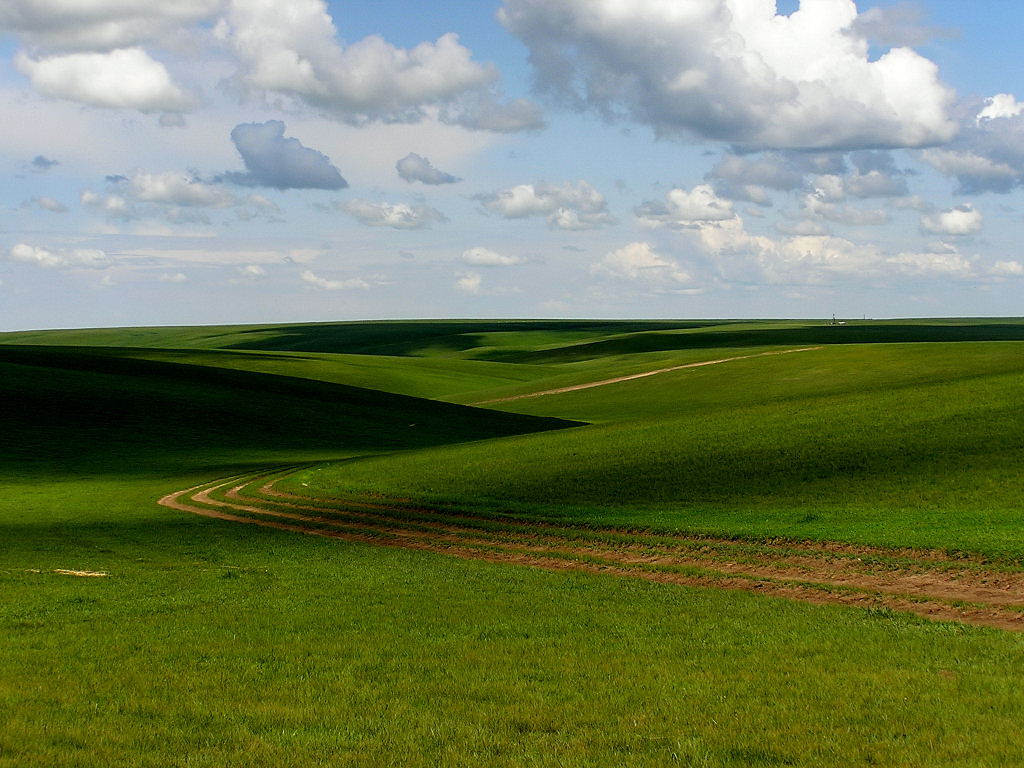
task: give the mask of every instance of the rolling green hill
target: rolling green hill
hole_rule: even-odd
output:
[[[816,541],[829,570],[847,567],[882,581],[901,568],[913,579],[962,578],[1006,599],[1024,572],[1024,321],[947,319],[828,325],[802,321],[441,321],[23,332],[0,338],[0,768],[373,765],[522,766],[1007,766],[1022,762],[1024,634],[933,620],[858,599],[854,586],[837,587],[823,606],[760,594],[630,579],[598,559],[610,541],[627,563],[697,580],[709,577],[694,564],[658,565],[651,532],[690,531],[696,550],[723,548],[748,571],[768,566],[764,554],[809,569],[806,541]],[[276,512],[308,534],[336,525],[350,537],[327,539],[167,509],[157,499],[224,478],[201,512],[222,512],[238,476],[258,490],[266,473],[281,477]],[[555,394],[527,395],[715,360],[721,362]],[[562,549],[591,542],[572,570],[567,551],[539,554],[547,530]],[[501,529],[511,558],[501,562],[486,532]],[[798,594],[799,568],[768,594]],[[265,522],[268,510],[251,500],[243,513]],[[957,599],[948,603],[968,613],[988,605]],[[999,610],[1017,619],[1022,609],[1013,601]],[[472,546],[475,560],[446,556]]]
[[[152,470],[170,463],[193,462],[197,465],[286,461],[302,458],[338,457],[505,436],[531,430],[572,426],[559,420],[500,413],[309,379],[240,370],[139,359],[122,355],[115,349],[9,346],[0,348],[0,426],[5,436],[0,452],[4,470],[45,472],[92,471],[117,473]]]

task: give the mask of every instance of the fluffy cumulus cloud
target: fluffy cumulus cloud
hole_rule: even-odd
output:
[[[105,215],[109,218],[117,220],[129,220],[137,217],[138,213],[130,201],[121,194],[103,194],[90,190],[84,190],[80,196],[80,202],[87,207]]]
[[[396,169],[400,177],[410,183],[418,181],[427,185],[440,185],[456,183],[461,179],[435,168],[427,158],[415,153],[410,153],[396,162]]]
[[[899,197],[908,195],[909,189],[906,177],[906,172],[897,168],[892,153],[879,151],[862,151],[850,153],[850,157],[854,169],[844,173],[832,173],[822,174],[813,179],[810,184],[815,194],[825,200],[835,202],[851,197],[861,199]]]
[[[728,154],[715,164],[707,176],[718,192],[736,200],[746,200],[761,205],[770,204],[770,191],[790,191],[800,188],[803,184],[807,169],[793,161],[798,158],[777,152],[768,152],[759,156]]]
[[[942,173],[957,179],[957,191],[962,194],[974,194],[982,192],[1007,193],[1024,185],[1024,104],[1019,103],[1012,94],[1000,94],[987,100],[984,106],[971,118],[965,119],[961,133],[954,142],[945,146],[924,150],[921,154],[923,160]]]
[[[614,223],[614,219],[608,209],[607,201],[602,194],[586,181],[581,180],[574,185],[568,182],[560,186],[542,183],[534,185],[528,184],[519,185],[478,198],[487,210],[508,219],[517,219],[533,217],[544,217],[551,228],[570,230],[588,230]]]
[[[981,231],[983,224],[983,215],[969,203],[952,209],[922,216],[921,221],[921,227],[923,231],[932,234],[951,236],[963,236],[975,234]]]
[[[505,100],[498,85],[499,73],[493,65],[478,62],[453,32],[406,49],[373,35],[345,46],[340,42],[326,0],[290,0],[285,6],[273,0],[175,0],[158,4],[143,0],[5,0],[0,6],[0,30],[16,33],[34,54],[18,53],[17,64],[38,92],[95,106],[129,108],[161,113],[161,126],[183,126],[181,114],[195,105],[197,99],[174,82],[164,65],[152,58],[151,51],[209,51],[212,43],[232,55],[237,68],[231,81],[237,94],[278,106],[284,97],[357,125],[374,120],[415,122],[429,116],[472,129],[506,133],[540,128],[544,123],[540,108],[528,99]]]
[[[787,148],[824,148],[917,147],[948,141],[957,130],[948,113],[954,94],[939,81],[936,65],[906,47],[895,48],[872,60],[867,37],[856,29],[858,14],[854,0],[807,0],[790,16],[777,15],[775,0],[622,0],[596,3],[591,0],[505,0],[499,15],[503,24],[529,47],[540,89],[563,102],[613,118],[625,116],[649,125],[662,135],[692,134],[747,146]]]
[[[998,94],[986,100],[986,105],[976,117],[976,122],[980,124],[988,120],[1013,118],[1024,114],[1024,103],[1018,103],[1013,94]]]
[[[779,239],[747,233],[742,219],[738,218],[701,228],[695,233],[697,242],[701,249],[712,257],[723,279],[741,282],[764,282],[782,284],[822,284],[837,276],[870,274],[884,257],[877,247],[860,245],[846,239],[825,235],[798,235]]]
[[[460,260],[468,264],[479,266],[510,266],[523,263],[522,257],[501,254],[495,251],[482,247],[475,247],[466,250],[460,255]]]
[[[300,279],[307,285],[317,289],[330,291],[360,289],[361,290],[368,290],[370,287],[370,283],[362,278],[351,278],[340,280],[335,280],[322,277],[309,270],[304,270],[300,275]]]
[[[613,277],[625,280],[638,281],[654,284],[664,284],[668,283],[680,285],[690,284],[693,280],[692,276],[673,260],[657,253],[649,242],[635,242],[608,253],[590,269],[593,274]]]
[[[74,268],[105,269],[113,264],[114,260],[103,251],[96,249],[73,249],[69,250],[49,249],[19,243],[9,249],[7,256],[10,261],[32,264],[45,268]]]
[[[108,189],[105,194],[88,189],[80,193],[81,204],[114,221],[125,221],[157,216],[172,224],[210,223],[206,210],[250,205],[248,201],[241,201],[232,193],[219,185],[206,183],[180,172],[149,173],[139,170],[128,176],[121,175],[108,177]],[[247,206],[238,210],[250,210]]]
[[[691,233],[694,242],[711,260],[712,266],[726,282],[792,285],[816,285],[839,284],[852,278],[885,280],[900,277],[907,279],[942,278],[965,279],[976,275],[973,263],[962,255],[955,246],[943,242],[926,251],[887,252],[878,246],[824,234],[800,234],[776,238],[748,233],[741,218],[737,217],[728,221],[708,224]]]
[[[719,197],[709,185],[697,185],[690,191],[680,188],[670,190],[664,203],[656,202],[646,202],[635,211],[639,224],[646,226],[689,227],[702,222],[729,220],[735,216],[731,201]]]
[[[285,124],[277,119],[266,122],[239,124],[231,132],[231,138],[246,167],[246,172],[229,172],[223,175],[224,179],[239,185],[271,187],[278,189],[315,189],[336,190],[345,188],[349,185],[327,156],[317,150],[303,146],[298,139],[284,137]]]
[[[431,227],[433,223],[448,221],[440,211],[427,206],[418,206],[401,203],[375,203],[361,198],[357,198],[338,205],[339,208],[363,224],[376,227],[387,227],[400,230],[423,229]]]
[[[371,119],[419,119],[424,106],[449,103],[465,93],[487,87],[498,77],[494,68],[474,62],[471,51],[461,45],[457,35],[450,33],[408,49],[398,48],[375,34],[344,47],[338,43],[334,24],[324,0],[290,0],[285,11],[277,0],[233,0],[215,32],[231,47],[241,66],[237,81],[251,92],[284,94],[355,122]]]
[[[177,172],[153,173],[138,172],[118,185],[132,199],[139,202],[188,207],[213,208],[225,208],[235,205],[237,201],[234,195],[219,186],[207,184]]]
[[[224,4],[223,0],[175,0],[171,2],[155,3],[150,0],[5,0],[0,6],[0,28],[16,32],[28,38],[34,45],[52,49],[69,50],[109,50],[164,40],[176,36],[182,28],[212,18]]]
[[[194,98],[174,82],[164,65],[150,57],[148,53],[138,48],[127,48],[104,52],[84,52],[34,58],[20,51],[15,58],[15,64],[19,71],[28,77],[34,90],[44,95],[97,107],[131,109],[147,112],[175,113],[190,110],[194,105]]]

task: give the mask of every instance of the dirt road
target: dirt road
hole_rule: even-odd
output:
[[[560,570],[575,570],[640,578],[663,583],[752,591],[772,596],[806,601],[906,611],[937,620],[952,620],[1024,632],[1024,569],[992,566],[979,558],[955,558],[942,552],[866,547],[839,543],[735,540],[706,537],[564,526],[420,507],[376,499],[346,498],[314,499],[283,492],[277,488],[280,472],[232,478],[166,495],[159,503],[168,508],[208,517],[346,541],[435,552],[452,556]]]
[[[577,391],[615,384],[681,370],[703,367],[766,356],[773,356],[818,350],[823,347],[810,347],[766,352],[748,355],[697,362],[662,368],[624,376],[558,388],[477,402],[470,405],[485,405]]]

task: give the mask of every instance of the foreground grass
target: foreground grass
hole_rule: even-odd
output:
[[[326,541],[170,514],[151,503],[163,482],[57,481],[45,495],[35,486],[5,485],[19,500],[20,514],[0,530],[0,566],[0,766],[553,765],[921,765],[993,766],[1016,764],[1024,754],[1018,684],[1024,673],[1024,642],[1015,634],[917,620],[896,614],[818,607],[736,593],[673,588],[607,577],[554,573]],[[104,579],[81,579],[53,574],[54,567],[106,571]]]

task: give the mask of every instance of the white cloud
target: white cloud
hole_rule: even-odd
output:
[[[33,43],[47,48],[66,50],[111,50],[163,39],[173,35],[184,27],[211,18],[223,4],[223,0],[176,0],[156,3],[151,0],[18,0],[5,0],[0,6],[0,28],[26,35]]]
[[[105,215],[109,220],[124,221],[142,218],[157,214],[170,224],[210,224],[206,209],[222,209],[237,206],[241,204],[234,194],[221,187],[204,183],[179,172],[150,173],[136,170],[130,177],[122,176],[110,177],[110,193],[103,194],[90,190],[82,191],[80,198],[82,204]]]
[[[124,196],[114,194],[102,195],[91,190],[86,190],[81,193],[80,198],[81,203],[102,213],[112,219],[123,220],[129,220],[137,217],[137,212],[131,204]]]
[[[763,153],[760,157],[730,154],[723,157],[705,177],[712,180],[717,191],[735,200],[746,200],[759,205],[770,205],[770,198],[767,190],[792,191],[802,186],[805,172],[792,158],[779,153]]]
[[[1007,191],[1019,182],[1021,171],[1009,164],[992,159],[972,150],[946,149],[935,148],[923,151],[921,155],[923,160],[943,174],[955,176],[959,179],[962,191]]]
[[[985,106],[975,119],[979,123],[985,120],[1003,119],[1016,117],[1024,113],[1024,103],[1018,103],[1013,94],[998,94],[985,100]]]
[[[968,277],[973,275],[973,268],[972,263],[956,252],[924,252],[922,253],[901,253],[896,256],[887,259],[887,263],[894,265],[904,274],[943,277]]]
[[[479,294],[481,290],[483,281],[482,277],[479,273],[469,272],[456,273],[456,289],[462,292],[473,294]]]
[[[846,176],[830,174],[819,176],[813,180],[811,184],[818,196],[825,200],[840,201],[850,197],[865,199],[872,198],[899,197],[907,195],[909,190],[905,178],[878,170],[871,170],[865,173],[856,173]]]
[[[635,242],[608,253],[598,262],[591,267],[591,273],[599,275],[604,275],[627,280],[636,280],[651,283],[664,283],[689,284],[694,279],[674,261],[655,252],[649,242]]]
[[[1013,94],[1000,94],[987,100],[984,108],[973,118],[965,116],[960,134],[954,142],[943,147],[924,150],[920,158],[942,173],[956,177],[958,183],[957,192],[963,194],[986,192],[1006,193],[1024,185],[1024,104],[1017,102]]]
[[[497,76],[493,68],[473,62],[471,52],[460,44],[456,34],[444,34],[435,43],[425,42],[410,49],[398,48],[374,34],[343,48],[337,41],[335,28],[324,0],[290,0],[284,13],[278,0],[233,0],[215,33],[229,44],[241,64],[238,80],[251,91],[284,94],[353,121],[376,119],[420,119],[424,106],[448,103],[467,92],[488,86]]]
[[[724,222],[705,225],[692,234],[701,249],[714,259],[714,264],[723,280],[747,284],[763,282],[786,285],[811,285],[834,284],[854,279],[933,278],[968,278],[976,276],[972,261],[961,255],[955,246],[939,243],[928,250],[920,252],[904,251],[890,254],[875,245],[827,235],[799,235],[777,239],[748,233],[740,218]]]
[[[921,217],[921,227],[923,231],[934,234],[954,236],[963,236],[976,234],[982,229],[983,219],[981,212],[974,208],[969,203],[952,209]]]
[[[39,196],[31,199],[27,204],[36,206],[44,210],[56,213],[64,213],[69,210],[65,205],[50,197],[46,196]]]
[[[461,179],[435,168],[427,158],[415,153],[410,153],[396,162],[396,169],[400,177],[410,183],[417,181],[427,185],[439,185],[455,183]]]
[[[136,172],[123,185],[129,197],[139,202],[191,207],[214,208],[224,208],[236,205],[238,201],[232,194],[225,189],[203,183],[177,172],[152,173]]]
[[[884,256],[876,246],[859,245],[847,239],[824,235],[798,235],[777,240],[763,235],[753,235],[747,232],[741,218],[703,226],[694,232],[699,247],[714,258],[717,268],[726,280],[748,283],[764,281],[779,284],[820,284],[838,276],[867,275],[875,271]]]
[[[598,228],[616,221],[609,213],[606,198],[587,182],[582,180],[574,185],[568,182],[560,186],[542,183],[534,185],[527,184],[519,185],[488,195],[479,197],[486,209],[505,218],[514,219],[543,216],[550,227],[569,230],[584,230]]]
[[[749,146],[792,148],[916,147],[948,141],[956,134],[956,125],[947,115],[954,94],[939,81],[936,65],[908,48],[895,48],[873,60],[867,39],[852,28],[858,16],[855,0],[819,0],[805,2],[790,16],[777,15],[774,0],[621,0],[595,3],[591,0],[505,0],[498,18],[529,47],[540,87],[559,102],[614,118],[626,116],[649,125],[662,135],[692,134]]]
[[[508,266],[520,264],[524,261],[521,257],[504,255],[483,247],[474,247],[463,252],[460,257],[461,261],[471,265],[482,266]]]
[[[802,202],[802,213],[812,219],[820,219],[848,225],[857,226],[881,225],[891,222],[891,216],[887,211],[880,209],[865,209],[850,205],[841,205],[827,200],[828,192],[818,191],[812,194],[804,195]]]
[[[1024,277],[1024,263],[1013,260],[1004,260],[995,262],[989,273],[999,276],[1008,277]]]
[[[637,219],[642,225],[651,227],[665,225],[673,227],[688,227],[701,222],[729,220],[735,216],[732,202],[717,196],[709,185],[697,185],[691,191],[681,188],[674,188],[668,192],[665,203],[646,202],[636,210]]]
[[[388,227],[401,230],[429,228],[433,223],[448,221],[440,211],[427,206],[415,206],[402,203],[374,203],[364,199],[356,198],[337,206],[364,225],[379,227]]]
[[[114,260],[102,250],[93,249],[52,250],[20,243],[8,249],[8,258],[13,261],[32,264],[45,268],[79,268],[104,269],[113,265]]]
[[[161,283],[180,284],[188,282],[188,278],[184,273],[178,272],[176,273],[165,273],[160,275],[158,279]]]
[[[139,48],[124,48],[102,53],[76,53],[34,59],[20,51],[15,57],[15,64],[19,71],[29,77],[32,87],[43,95],[103,108],[135,109],[144,112],[179,112],[191,109],[195,100],[173,81],[165,67]]]
[[[250,280],[256,280],[265,277],[267,274],[266,270],[261,266],[257,264],[250,264],[236,268],[237,273],[243,278]]]
[[[353,278],[342,280],[335,280],[327,279],[317,275],[309,270],[305,270],[300,274],[300,278],[309,285],[315,288],[325,290],[346,290],[355,289],[368,290],[371,286],[367,281],[361,278]]]

